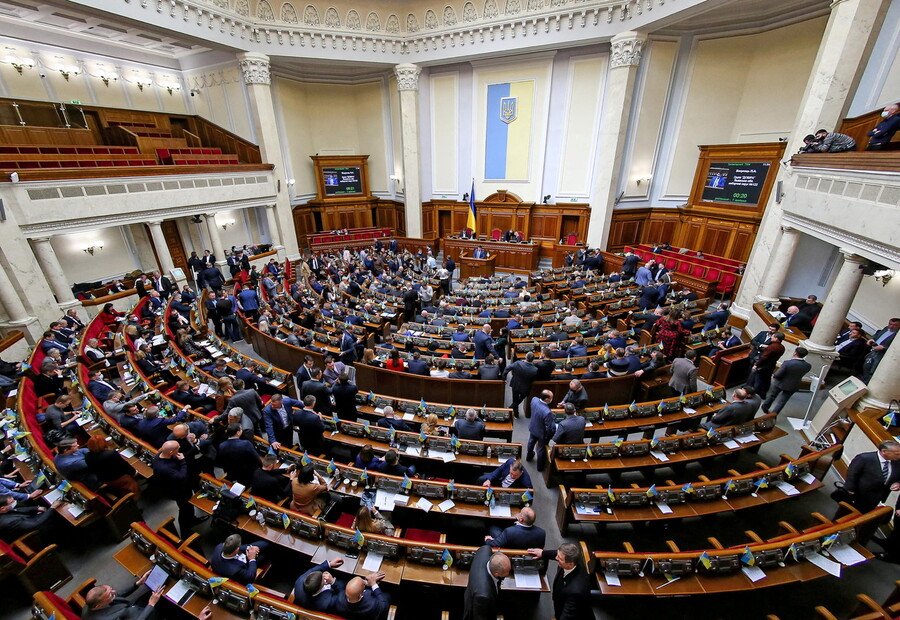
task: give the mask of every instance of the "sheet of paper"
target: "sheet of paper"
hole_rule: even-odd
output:
[[[384,556],[378,553],[368,552],[362,566],[362,569],[371,572],[377,572],[380,570]]]
[[[495,504],[490,507],[490,517],[511,517],[511,510],[509,505],[501,504]]]
[[[415,456],[420,456],[421,449],[419,447],[411,446],[413,445],[408,445],[405,450],[406,454],[409,454]]]
[[[813,484],[815,483],[817,479],[815,477],[812,473],[808,473],[803,476],[799,479],[808,484]]]
[[[775,484],[776,487],[788,496],[799,495],[800,491],[795,487],[791,484],[785,481],[780,481]]]
[[[408,505],[410,497],[408,495],[398,494],[394,496],[394,505]]]
[[[187,595],[193,595],[193,593],[186,581],[180,580],[169,589],[165,596],[177,605],[182,602],[182,599]]]
[[[427,498],[422,497],[416,502],[416,506],[426,512],[430,511],[433,505]]]
[[[739,448],[739,444],[733,440],[728,440],[721,444],[730,449],[735,449]]]
[[[379,414],[383,414],[384,412],[383,408],[379,407],[375,407],[374,409],[374,413]]]
[[[51,504],[60,499],[61,499],[63,494],[57,489],[54,489],[40,497],[49,504]]]
[[[664,502],[659,501],[654,503],[662,514],[669,514],[673,513],[672,508],[668,506],[668,504]]]
[[[415,419],[415,415],[416,414],[407,412],[403,414],[402,419],[405,421],[412,421]]]
[[[689,414],[689,415],[692,414],[696,413],[696,410],[688,407],[683,407],[683,412]]]
[[[134,451],[130,448],[125,448],[120,451],[120,455],[125,458],[131,458],[135,456],[135,455]]]
[[[853,547],[846,545],[839,545],[833,544],[829,547],[828,551],[832,558],[844,565],[850,566],[864,562],[866,558]]]
[[[837,577],[841,577],[841,569],[842,565],[838,562],[836,562],[818,553],[814,553],[806,557],[808,561],[832,575]]]
[[[77,425],[82,427],[92,422],[92,418],[88,418],[80,417],[76,419],[76,423]]]
[[[650,453],[652,456],[661,462],[666,462],[670,459],[661,451],[655,450],[651,450]]]
[[[440,452],[439,455],[443,462],[450,462],[456,460],[456,455],[451,452]]]
[[[508,459],[509,458],[503,457],[497,457],[496,461],[500,464],[505,464]]]
[[[163,585],[169,576],[163,568],[157,565],[152,569],[150,574],[144,584],[149,588],[151,592],[154,592]]]
[[[613,572],[606,571],[608,572],[604,572],[604,578],[608,586],[616,587],[620,587],[621,583],[619,575]]]
[[[388,493],[381,490],[377,490],[376,493],[375,505],[377,509],[389,511],[392,510],[395,504],[395,500],[396,494],[392,493]]]
[[[275,379],[274,379],[267,381],[267,384],[274,387],[278,387],[282,385],[282,382]]]
[[[206,395],[207,394],[211,391],[210,387],[206,384],[202,384],[197,388],[198,394],[202,395]]]
[[[455,507],[455,503],[450,499],[448,499],[438,504],[438,507],[442,512],[446,512],[451,509]]]
[[[542,585],[539,573],[527,573],[517,572],[515,575],[515,580],[516,588],[523,589],[541,589]]]
[[[70,515],[77,519],[79,517],[85,512],[85,509],[76,504],[69,504],[66,508]]]
[[[591,428],[593,427],[593,423],[589,421],[585,423],[585,428]]]
[[[810,422],[802,419],[798,418],[789,417],[788,420],[794,430],[806,430],[809,426]]]
[[[592,507],[583,505],[576,504],[575,507],[576,513],[579,515],[592,515],[597,514],[595,510]]]
[[[736,442],[737,441],[742,444],[751,443],[755,441],[759,441],[758,437],[752,433],[750,434],[741,436],[736,438]]]
[[[246,488],[245,486],[239,483],[236,482],[232,485],[231,490],[235,495],[240,495],[245,492]]]
[[[756,582],[767,577],[765,573],[760,567],[754,566],[742,566],[741,570],[752,582]]]

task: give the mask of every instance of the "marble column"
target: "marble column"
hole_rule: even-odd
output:
[[[212,248],[211,249],[211,253],[216,257],[216,264],[221,265],[226,263],[225,251],[220,238],[217,225],[215,218],[215,213],[205,214],[205,218]]]
[[[891,4],[891,0],[836,0],[830,4],[830,15],[790,136],[785,152],[786,160],[802,146],[802,138],[820,128],[838,127],[849,106],[859,80],[868,63],[870,49],[879,32],[882,12]],[[777,240],[783,214],[782,206],[774,201],[774,192],[767,205],[734,305],[736,315],[747,317],[756,296],[765,285],[767,260]],[[784,205],[790,205],[793,169],[789,166],[780,168],[776,180],[782,180],[786,187]]]
[[[590,197],[590,222],[587,239],[589,246],[606,249],[618,185],[622,172],[622,164],[637,72],[647,35],[634,31],[625,31],[611,38],[611,51],[603,114],[600,125],[598,138],[599,144],[594,183]]]
[[[27,310],[18,295],[17,295],[12,283],[5,270],[0,265],[0,304],[4,308],[10,324],[13,325],[21,325],[27,323],[34,318],[29,316]]]
[[[278,227],[277,212],[277,206],[273,204],[264,206],[270,238],[274,250],[278,251],[283,250],[283,246],[281,242],[281,238]]]
[[[900,346],[896,337],[886,351],[868,383],[868,394],[857,404],[857,408],[872,407],[883,409],[887,408],[891,400],[900,399]]]
[[[79,304],[72,292],[62,267],[50,243],[50,237],[32,238],[32,246],[34,254],[41,268],[60,307],[68,308]]]
[[[402,147],[403,185],[407,237],[422,238],[422,223],[419,146],[418,108],[420,67],[414,64],[404,63],[394,67],[399,95],[400,111],[400,130]]]
[[[834,351],[834,342],[849,312],[863,276],[861,267],[868,260],[842,248],[843,261],[837,276],[830,288],[810,337],[803,345],[814,352],[827,352]]]
[[[171,275],[171,272],[174,268],[174,264],[163,232],[161,226],[162,221],[152,221],[148,223],[152,240],[155,248],[161,273],[165,275]]]
[[[796,229],[786,225],[781,227],[782,233],[777,245],[769,262],[769,266],[756,299],[765,302],[778,302],[786,279],[793,261],[793,258],[799,242],[800,234]]]
[[[285,168],[275,112],[272,100],[269,56],[254,52],[244,52],[237,55],[247,92],[262,160],[275,166],[273,173],[275,182],[281,185],[276,197],[275,210],[279,228],[283,233],[281,240],[289,257],[294,258],[299,257],[299,248],[293,226],[292,208],[288,193],[287,180],[290,176]]]

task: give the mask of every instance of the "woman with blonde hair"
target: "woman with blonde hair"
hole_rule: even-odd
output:
[[[438,426],[438,416],[433,413],[426,415],[425,421],[422,425],[421,430],[427,435],[432,435],[441,434],[442,429]]]
[[[377,534],[388,536],[393,536],[395,529],[393,525],[384,518],[376,508],[370,508],[366,505],[361,505],[356,515],[355,526],[360,532]]]

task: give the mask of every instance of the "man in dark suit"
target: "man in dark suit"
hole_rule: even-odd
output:
[[[752,404],[747,402],[747,394],[741,387],[734,391],[732,398],[732,402],[721,409],[717,412],[707,421],[700,424],[700,427],[706,430],[715,429],[719,427],[740,424],[753,418],[756,412],[756,408]]]
[[[495,358],[499,357],[494,347],[494,342],[491,336],[492,330],[490,323],[486,323],[481,330],[475,331],[474,336],[475,347],[474,356],[475,359],[484,359],[489,353],[495,355]]]
[[[751,346],[750,355],[751,361],[755,362],[762,354],[767,346],[771,343],[771,339],[774,334],[780,331],[781,325],[776,322],[770,323],[767,329],[758,333],[750,342]]]
[[[809,334],[812,329],[811,317],[806,313],[802,313],[797,306],[791,306],[787,309],[783,324],[786,327],[792,327],[797,329],[805,334]]]
[[[407,371],[411,374],[426,376],[429,376],[429,368],[427,363],[421,359],[421,353],[418,351],[414,351],[407,363]]]
[[[170,432],[168,426],[175,422],[179,422],[185,418],[186,414],[184,410],[179,411],[175,418],[164,418],[160,417],[159,407],[155,406],[151,406],[144,410],[144,418],[137,423],[136,432],[138,437],[158,449],[166,442]]]
[[[506,488],[532,488],[531,480],[529,475],[521,461],[517,459],[510,458],[505,463],[488,474],[485,474],[478,478],[476,483],[487,487],[494,486]]]
[[[209,516],[196,517],[190,501],[192,495],[195,482],[189,475],[187,463],[179,451],[179,445],[177,441],[165,441],[152,463],[153,476],[152,481],[157,487],[163,497],[174,500],[178,508],[178,527],[181,538],[188,538],[191,528],[206,520]]]
[[[774,372],[778,361],[785,352],[785,348],[782,343],[784,339],[784,334],[780,332],[772,335],[770,344],[765,349],[756,361],[751,368],[751,374],[748,380],[748,384],[752,385],[760,396],[766,396],[770,386],[773,372]]]
[[[335,601],[343,595],[345,584],[335,578],[329,570],[340,567],[344,562],[343,558],[336,557],[331,560],[312,567],[304,573],[296,580],[294,588],[294,600],[296,604],[304,608],[319,612],[328,612],[334,609]]]
[[[799,389],[802,379],[811,369],[811,365],[804,360],[808,352],[805,348],[797,347],[792,358],[781,365],[773,375],[773,381],[766,398],[762,405],[762,413],[779,413],[794,393]]]
[[[490,534],[484,538],[486,544],[496,548],[513,549],[528,549],[534,547],[543,547],[546,537],[546,532],[541,528],[534,525],[536,516],[533,509],[527,506],[522,508],[516,518],[516,523],[504,529],[494,525],[490,526]]]
[[[116,386],[110,382],[106,381],[102,372],[98,371],[91,371],[89,374],[88,390],[96,397],[99,402],[104,402],[109,399],[109,396],[112,392],[118,390]]]
[[[836,350],[839,355],[839,359],[837,363],[841,366],[856,371],[866,355],[869,351],[869,347],[866,340],[863,335],[861,330],[853,329],[836,345]]]
[[[579,444],[584,442],[584,432],[586,425],[586,418],[576,415],[576,407],[570,402],[566,402],[563,406],[566,416],[563,420],[558,423],[556,431],[552,438],[555,444]]]
[[[717,307],[716,311],[709,313],[704,316],[706,322],[704,323],[703,331],[707,331],[723,327],[726,323],[730,315],[729,306],[727,302],[722,302]]]
[[[342,594],[335,596],[334,601],[334,606],[328,611],[347,620],[386,620],[390,606],[390,596],[379,587],[379,583],[385,576],[385,572],[369,573],[366,577],[355,577],[348,582]]]
[[[310,374],[312,378],[301,385],[301,395],[304,399],[304,404],[306,396],[311,395],[315,397],[315,401],[318,412],[330,417],[332,413],[331,396],[331,389],[322,382],[322,368],[314,367]]]
[[[528,352],[524,360],[520,360],[508,365],[503,374],[504,380],[511,372],[512,407],[515,417],[519,418],[519,406],[527,397],[532,385],[536,378],[538,370],[534,363],[534,356],[533,352]],[[555,367],[551,360],[550,364]]]
[[[239,422],[234,422],[229,424],[226,430],[227,439],[219,444],[216,457],[216,465],[223,469],[228,479],[246,485],[251,485],[254,472],[262,467],[261,460],[251,441],[242,438],[243,428]],[[254,494],[256,489],[254,484]]]
[[[545,560],[555,559],[559,566],[551,588],[555,620],[594,620],[595,616],[591,606],[590,594],[591,590],[590,580],[584,568],[579,561],[579,549],[574,543],[563,543],[557,551],[534,548],[527,549],[531,554]]]
[[[188,382],[183,380],[177,382],[175,388],[170,395],[171,398],[185,407],[202,411],[207,414],[211,412],[215,409],[215,402],[211,397],[198,394],[193,390]]]
[[[313,369],[314,361],[312,357],[308,355],[304,357],[304,362],[295,373],[296,382],[298,387],[302,386],[304,382],[308,381],[312,379],[311,373]]]
[[[35,506],[19,506],[11,495],[0,495],[0,539],[11,541],[33,531],[39,530],[49,533],[60,524],[55,521],[57,513],[55,509],[59,504],[55,503],[48,508]]]
[[[626,279],[632,278],[635,276],[640,259],[638,256],[629,251],[630,252],[626,252],[622,267],[623,278]]]
[[[233,381],[233,386],[236,392],[228,401],[227,409],[240,408],[245,416],[251,420],[256,430],[257,434],[262,435],[264,430],[262,411],[264,407],[260,395],[253,389],[245,388],[244,382],[238,378]]]
[[[252,584],[256,579],[258,565],[265,563],[263,558],[270,544],[266,541],[260,541],[252,545],[242,545],[240,534],[230,534],[224,542],[216,546],[209,560],[212,571],[219,576],[226,577],[242,584]]]
[[[887,498],[890,492],[894,490],[900,490],[900,462],[900,443],[893,440],[887,440],[880,443],[876,452],[870,452],[859,454],[853,458],[848,468],[844,484],[844,490],[851,495],[850,503],[862,512],[871,511]]]
[[[332,387],[332,395],[335,402],[334,409],[338,416],[343,419],[355,420],[357,415],[356,402],[356,395],[358,392],[358,387],[353,383],[349,381],[349,377],[346,371],[340,374],[337,381]]]
[[[164,591],[164,586],[151,594],[147,588],[142,588],[151,571],[148,570],[124,592],[120,592],[108,585],[97,585],[89,590],[85,596],[85,603],[81,615],[82,620],[146,620],[156,617],[154,610]],[[208,620],[212,614],[208,605],[199,613],[200,620]],[[148,593],[149,597],[145,604],[138,604]]]
[[[483,545],[474,555],[464,596],[464,603],[463,620],[495,620],[499,611],[499,594],[503,579],[509,576],[511,572],[511,562],[505,554],[499,553],[493,553],[490,545]]]
[[[484,439],[485,431],[485,424],[478,417],[477,413],[473,407],[466,411],[464,418],[457,418],[453,423],[452,428],[457,436],[462,439],[481,441]]]
[[[272,448],[277,449],[282,446],[289,447],[293,446],[293,429],[294,409],[302,408],[303,403],[289,397],[285,397],[281,394],[274,394],[263,410],[263,418],[268,440]]]
[[[411,432],[412,430],[407,423],[398,417],[392,406],[385,406],[383,409],[383,418],[379,420],[376,424],[378,427],[387,428],[393,428],[397,431]]]
[[[294,414],[293,423],[297,429],[299,441],[304,451],[317,456],[324,452],[324,424],[321,417],[317,414],[316,409],[318,401],[315,396],[309,394],[302,399],[304,407]]]
[[[870,347],[870,353],[867,355],[863,365],[863,373],[862,380],[866,382],[870,380],[886,351],[893,341],[900,327],[900,318],[891,318],[887,326],[877,331],[871,340],[867,341]]]
[[[530,404],[531,414],[531,419],[529,423],[529,438],[526,453],[526,460],[530,461],[537,452],[537,465],[538,471],[542,471],[546,464],[546,447],[553,435],[556,428],[556,422],[550,406],[553,396],[553,392],[549,390],[543,390],[539,397],[533,397]]]
[[[552,358],[552,350],[547,346],[541,348],[541,359],[534,364],[537,370],[537,373],[534,380],[537,381],[544,381],[551,380],[556,367],[556,365]]]

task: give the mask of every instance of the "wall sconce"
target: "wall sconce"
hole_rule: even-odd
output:
[[[235,220],[233,218],[229,218],[231,219],[225,220],[221,223],[223,230],[226,230],[228,226],[232,226],[235,224]]]
[[[95,251],[102,251],[104,243],[102,240],[96,240],[90,245],[82,248],[84,252],[92,256],[95,254]]]
[[[57,69],[68,83],[70,76],[77,75],[80,73],[80,69],[76,66],[70,65]]]
[[[892,279],[894,275],[894,271],[889,269],[883,269],[874,272],[875,280],[881,282],[883,287],[888,283]]]
[[[23,75],[23,68],[31,68],[35,65],[35,61],[30,58],[22,58],[12,54],[8,54],[3,58],[3,62],[11,65],[15,68],[19,75]]]
[[[137,80],[135,83],[140,91],[142,92],[145,86],[151,86],[153,81],[149,81]]]
[[[108,87],[110,81],[117,81],[118,75],[114,72],[107,75],[102,73],[99,77],[106,87]]]
[[[288,187],[293,187],[295,184],[295,179],[293,178],[291,178],[287,180],[287,183]]]
[[[167,90],[169,95],[172,96],[174,91],[181,91],[181,86],[176,83],[161,84]]]
[[[648,175],[643,177],[639,177],[635,179],[636,184],[639,186],[643,183],[649,183],[649,182],[652,178],[652,176]]]

